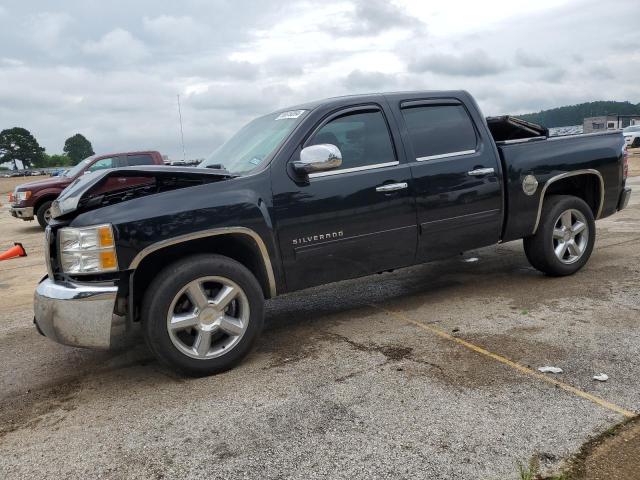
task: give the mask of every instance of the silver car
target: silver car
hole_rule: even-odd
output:
[[[629,147],[640,147],[640,125],[632,125],[623,129],[623,135],[625,139],[626,145]]]

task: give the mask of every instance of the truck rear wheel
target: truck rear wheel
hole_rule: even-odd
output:
[[[222,372],[235,366],[247,355],[262,330],[264,301],[261,287],[253,274],[239,262],[220,255],[194,255],[171,264],[159,273],[147,289],[142,306],[143,333],[148,346],[160,361],[179,372],[193,376],[203,376]]]
[[[38,222],[42,228],[46,228],[49,223],[51,219],[51,215],[50,210],[52,201],[47,200],[40,205],[37,210],[36,214]]]
[[[523,240],[524,249],[528,260],[533,267],[550,276],[563,276],[573,274],[585,265],[591,254],[594,246],[596,235],[594,216],[590,208],[583,199],[572,196],[556,195],[548,197],[543,206],[539,226],[536,234]]]

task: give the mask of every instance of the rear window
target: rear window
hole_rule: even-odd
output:
[[[126,161],[128,166],[146,165],[150,165],[154,164],[153,157],[148,154],[142,154],[140,155],[128,155]]]
[[[417,160],[424,160],[434,156],[458,153],[467,153],[476,149],[477,140],[474,126],[465,108],[461,105],[432,105],[404,108],[402,111]]]

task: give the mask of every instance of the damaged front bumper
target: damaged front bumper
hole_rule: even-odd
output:
[[[107,349],[122,345],[128,336],[126,318],[114,313],[118,288],[114,283],[95,285],[56,282],[46,277],[39,283],[34,296],[34,322],[41,333],[56,342],[72,346],[102,349]]]
[[[13,217],[18,218],[25,220],[34,220],[34,211],[33,207],[22,207],[10,206],[10,213]]]

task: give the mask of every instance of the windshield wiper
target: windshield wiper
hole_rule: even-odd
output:
[[[229,172],[224,165],[220,164],[210,164],[212,165],[207,165],[203,168],[221,170],[225,173],[226,173],[228,177],[235,178],[241,176],[238,174]]]

